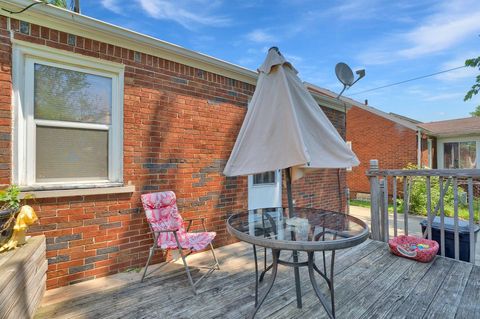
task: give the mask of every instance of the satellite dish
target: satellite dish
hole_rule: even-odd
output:
[[[356,71],[357,76],[359,77],[355,80],[354,75],[352,69],[345,63],[341,62],[336,64],[335,68],[335,72],[338,79],[344,86],[342,90],[338,96],[337,95],[337,100],[341,96],[346,89],[352,86],[358,81],[365,76],[365,70],[363,69]]]
[[[338,79],[344,86],[351,86],[354,82],[354,75],[352,70],[346,63],[340,62],[335,67],[335,72]]]

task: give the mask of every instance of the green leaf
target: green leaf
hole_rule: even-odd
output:
[[[473,98],[480,90],[480,74],[476,76],[475,81],[475,82],[471,88],[466,94],[463,101],[467,101]],[[478,68],[480,71],[480,55],[479,57],[465,60],[465,66],[469,67]],[[477,111],[476,109],[474,112],[470,113],[473,116],[477,116],[479,115],[474,115],[471,113],[476,113]]]

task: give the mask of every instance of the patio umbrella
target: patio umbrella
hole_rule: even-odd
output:
[[[286,60],[276,47],[271,47],[264,62],[258,69],[259,75],[255,92],[249,105],[244,121],[229,159],[224,170],[226,176],[250,175],[280,169],[285,169],[289,210],[289,216],[293,215],[293,204],[291,186],[292,180],[296,180],[304,175],[305,170],[324,168],[345,168],[359,165],[357,157],[350,149],[332,124],[323,112],[297,75],[297,71],[290,62]]]

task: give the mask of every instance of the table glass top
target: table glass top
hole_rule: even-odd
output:
[[[247,211],[231,216],[228,221],[229,226],[244,236],[261,239],[284,241],[307,242],[335,241],[364,236],[368,229],[367,225],[362,221],[352,216],[340,213],[311,208],[294,208],[294,213],[292,217],[289,216],[287,208],[266,208]]]

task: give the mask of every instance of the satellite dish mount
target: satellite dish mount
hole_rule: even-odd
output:
[[[355,81],[354,75],[352,70],[346,63],[340,62],[335,67],[335,72],[338,79],[343,85],[344,86],[342,90],[337,97],[338,100],[344,91],[352,86],[357,82],[364,77],[366,73],[364,69],[358,70],[355,72],[358,76],[358,77]]]

